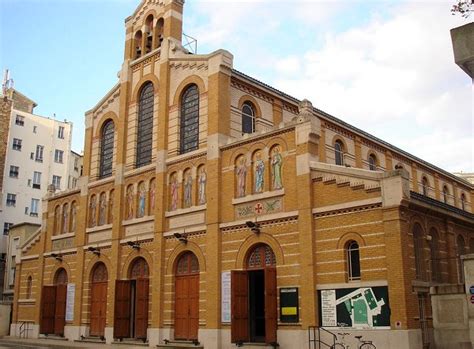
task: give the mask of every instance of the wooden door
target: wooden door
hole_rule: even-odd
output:
[[[140,278],[136,280],[135,312],[135,338],[142,339],[147,339],[148,315],[149,293],[149,278]]]
[[[114,338],[126,338],[130,337],[130,325],[131,293],[131,280],[116,280],[115,294],[114,315]]]
[[[247,271],[232,271],[231,274],[231,343],[242,342],[247,342],[249,338],[248,299],[248,275]]]
[[[91,288],[91,311],[90,336],[103,336],[105,332],[106,319],[107,299],[107,282],[93,282]]]
[[[40,313],[41,311],[40,331],[41,334],[53,334],[54,332],[55,309],[56,303],[56,286],[43,286],[42,291]]]
[[[54,327],[54,334],[62,336],[64,335],[65,319],[66,307],[67,289],[67,285],[62,284],[56,286],[56,302],[55,306]]]
[[[189,328],[188,339],[191,340],[198,339],[199,319],[199,275],[188,276],[189,280],[189,291],[188,296],[189,302],[188,300],[189,312]]]
[[[268,344],[277,342],[277,287],[276,268],[272,267],[266,267],[265,270],[265,342]]]
[[[191,340],[198,339],[199,319],[199,275],[190,275],[186,276],[176,276],[175,301],[175,339]]]

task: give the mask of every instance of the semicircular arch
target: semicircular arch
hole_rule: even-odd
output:
[[[278,265],[284,265],[284,255],[281,247],[277,240],[272,236],[263,232],[258,235],[254,234],[248,237],[241,245],[238,252],[234,267],[237,269],[246,269],[246,259],[249,253],[256,245],[263,244],[268,245],[272,250],[275,256],[277,266]]]

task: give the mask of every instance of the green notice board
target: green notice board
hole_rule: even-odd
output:
[[[291,288],[280,288],[280,322],[285,323],[299,323],[299,305],[298,288],[293,287]]]

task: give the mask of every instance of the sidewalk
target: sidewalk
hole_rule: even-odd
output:
[[[139,349],[150,348],[148,347],[131,345],[121,344],[112,344],[90,343],[82,343],[69,341],[65,340],[49,339],[22,339],[14,337],[5,336],[0,338],[0,347],[3,345],[9,345],[7,346],[15,345],[24,346],[30,348],[49,348],[62,349],[75,348],[104,349],[114,348],[119,349]]]

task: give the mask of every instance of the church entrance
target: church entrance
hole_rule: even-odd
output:
[[[175,291],[175,339],[188,340],[198,340],[199,318],[199,263],[196,256],[192,252],[187,252],[180,257],[176,266]]]
[[[100,262],[94,266],[91,279],[91,289],[90,332],[91,336],[103,337],[104,335],[106,323],[107,297],[108,275],[106,266]]]
[[[67,290],[67,285],[68,279],[66,270],[63,268],[59,268],[54,277],[54,285],[43,286],[41,304],[41,312],[40,333],[45,335],[52,334],[60,336],[64,336]]]
[[[147,337],[148,319],[149,293],[149,270],[147,262],[143,258],[139,257],[133,261],[129,270],[129,280],[116,280],[115,299],[114,330],[114,337],[119,339],[128,338],[140,339],[145,341]]]
[[[277,302],[276,263],[274,254],[271,248],[267,245],[257,245],[249,254],[247,260],[247,270],[231,272],[231,302],[232,306],[231,335],[233,343],[254,342],[258,342],[270,344],[276,343],[277,319]]]

